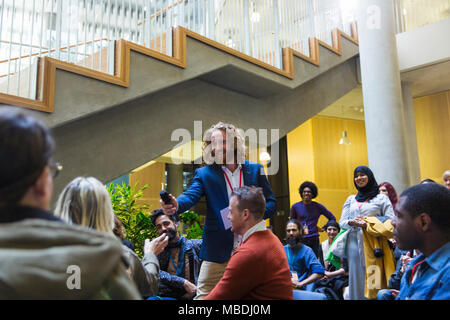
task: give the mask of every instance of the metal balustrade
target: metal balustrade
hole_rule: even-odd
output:
[[[114,45],[116,40],[124,39],[168,55],[172,55],[172,28],[182,26],[233,49],[277,67],[282,68],[281,56],[282,48],[290,47],[309,57],[309,38],[314,37],[332,45],[331,32],[336,27],[351,35],[350,23],[356,20],[356,10],[357,0],[0,0],[0,92],[33,99],[37,98],[36,86],[39,57],[47,56],[109,74],[114,74]],[[398,32],[402,32],[444,19],[449,17],[450,0],[395,0]]]
[[[396,17],[397,25],[397,32],[400,33],[410,31],[426,25],[434,23],[445,19],[450,18],[450,0],[395,0]]]

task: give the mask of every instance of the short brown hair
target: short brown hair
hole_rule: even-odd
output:
[[[32,116],[27,112],[21,108],[9,106],[4,107],[0,105],[0,205],[13,204],[19,202],[26,192],[36,181],[43,170],[50,162],[54,148],[54,141],[49,131],[43,123]]]
[[[231,197],[235,196],[238,200],[238,208],[241,212],[245,209],[247,209],[253,214],[254,218],[258,220],[263,218],[265,211],[266,203],[262,188],[253,186],[244,186],[232,192]]]

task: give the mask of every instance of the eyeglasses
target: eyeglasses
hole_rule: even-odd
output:
[[[49,166],[52,177],[54,180],[59,174],[61,170],[62,172],[63,166],[58,162],[52,162],[47,166]]]

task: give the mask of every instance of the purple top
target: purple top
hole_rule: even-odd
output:
[[[318,220],[321,214],[328,218],[328,220],[336,220],[336,217],[322,205],[319,203],[312,201],[312,203],[307,205],[300,201],[293,205],[290,211],[290,218],[300,221],[302,226],[306,225],[308,229],[308,234],[303,236],[306,238],[311,238],[319,236],[317,226]]]

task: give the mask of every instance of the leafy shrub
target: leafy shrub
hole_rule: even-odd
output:
[[[143,197],[143,191],[150,185],[146,185],[139,189],[137,189],[138,182],[132,187],[123,182],[122,185],[118,185],[110,184],[107,188],[112,200],[113,209],[118,218],[122,221],[123,227],[126,233],[126,239],[130,241],[134,244],[136,253],[141,259],[143,256],[143,251],[145,240],[147,238],[151,240],[158,236],[156,228],[151,221],[150,205],[141,203],[137,201]]]
[[[188,226],[185,236],[190,239],[201,239],[203,234],[203,229],[201,228],[199,222],[200,224],[201,219],[199,215],[192,211],[187,211],[185,212],[180,214],[179,216],[179,220],[183,223]]]

